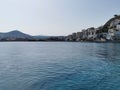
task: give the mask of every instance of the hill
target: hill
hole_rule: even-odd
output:
[[[12,31],[4,33],[2,31],[0,34],[0,41],[64,41],[65,37],[63,36],[41,36],[43,35],[34,36],[27,34],[24,33],[17,30],[14,30]]]

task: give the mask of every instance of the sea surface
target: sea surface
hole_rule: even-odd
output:
[[[92,43],[82,42],[84,43],[78,42],[0,42],[0,90],[120,90],[120,43]]]

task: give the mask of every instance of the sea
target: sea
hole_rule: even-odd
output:
[[[0,90],[120,90],[120,43],[110,43],[78,42],[0,42]]]

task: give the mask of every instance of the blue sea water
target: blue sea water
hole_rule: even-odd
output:
[[[0,90],[120,90],[120,43],[90,43],[70,42],[1,42],[0,45]]]

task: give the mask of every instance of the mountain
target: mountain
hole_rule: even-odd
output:
[[[34,36],[27,34],[24,33],[17,30],[15,30],[8,32],[4,33],[0,33],[0,41],[63,41],[64,40],[64,36],[41,36],[43,35]]]
[[[3,40],[9,41],[13,41],[20,40],[18,41],[27,40],[33,40],[34,39],[31,35],[25,34],[17,30],[13,30],[15,31],[11,31],[6,33],[0,33],[0,40],[1,40],[5,41]]]

